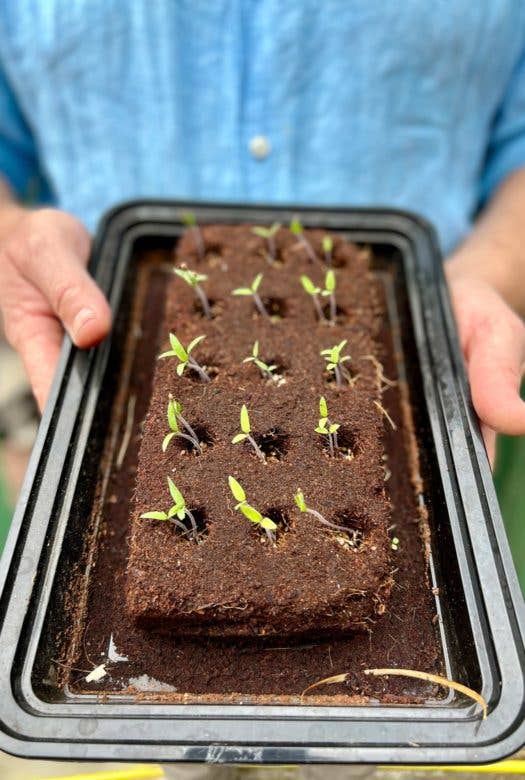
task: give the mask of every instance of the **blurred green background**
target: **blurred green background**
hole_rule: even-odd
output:
[[[498,444],[498,454],[495,475],[495,482],[498,495],[523,593],[525,596],[525,437],[514,438],[500,437]],[[3,476],[0,473],[0,550],[3,549],[11,518],[12,508],[9,504]]]

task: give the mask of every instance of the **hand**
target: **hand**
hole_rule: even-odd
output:
[[[82,224],[72,216],[54,209],[43,209],[31,212],[14,205],[9,211],[9,227],[0,246],[0,310],[3,314],[6,337],[22,358],[39,407],[42,411],[50,388],[60,351],[64,327],[77,347],[86,348],[99,342],[109,331],[111,319],[110,309],[102,293],[86,271],[90,248],[90,236]]]
[[[491,285],[474,277],[453,273],[449,267],[448,280],[462,349],[466,362],[473,403],[481,423],[481,427],[490,462],[494,464],[496,432],[512,435],[525,434],[525,403],[519,398],[519,388],[525,365],[525,325]]]

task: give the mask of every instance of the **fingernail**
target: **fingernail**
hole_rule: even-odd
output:
[[[91,308],[85,307],[80,310],[75,317],[72,324],[71,331],[71,335],[75,341],[80,335],[84,327],[87,323],[95,318],[95,313]]]

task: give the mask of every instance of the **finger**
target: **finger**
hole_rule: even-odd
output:
[[[40,317],[33,317],[27,324],[25,331],[21,333],[17,346],[21,357],[40,411],[44,408],[54,376],[63,338],[63,330],[58,321],[53,317],[44,315]]]
[[[468,345],[467,356],[468,370],[474,407],[482,423],[496,431],[510,435],[525,435],[525,403],[520,399],[519,390],[525,356],[525,332],[521,324],[509,326],[504,322],[500,321],[487,327],[479,328],[473,333]]]
[[[484,424],[481,425],[481,430],[487,453],[487,456],[492,470],[494,467],[496,455],[496,432]]]
[[[109,331],[111,324],[111,314],[109,306],[104,296],[84,267],[84,258],[66,248],[59,246],[51,252],[49,245],[45,244],[40,247],[38,251],[31,252],[24,270],[25,277],[40,289],[59,318],[75,344],[82,348],[92,346],[102,340]]]

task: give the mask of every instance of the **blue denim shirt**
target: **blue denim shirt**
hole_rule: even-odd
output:
[[[0,169],[21,196],[34,191],[35,181],[44,181],[55,203],[82,218],[92,229],[105,208],[122,199],[147,196],[308,204],[390,205],[417,210],[435,223],[446,251],[464,236],[479,205],[510,171],[525,164],[525,3],[521,0],[402,0],[69,0],[15,0],[0,5]]]

